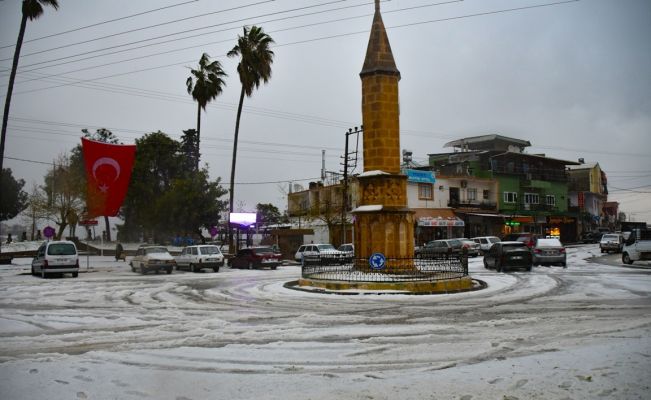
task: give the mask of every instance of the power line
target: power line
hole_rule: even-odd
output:
[[[295,11],[318,7],[330,4],[343,2],[347,0],[334,0],[326,3],[318,4],[264,14],[253,17],[249,17],[207,26],[180,31],[141,40],[80,53],[62,58],[32,64],[27,66],[38,65],[44,63],[90,54],[121,47],[185,33],[201,30],[213,27],[221,26],[232,23],[236,23],[245,21],[249,19],[281,14]],[[34,52],[21,55],[21,58],[70,47],[75,46],[126,34],[166,25],[187,20],[214,14],[230,11],[274,1],[276,0],[267,0],[247,5],[198,15],[152,25],[95,38]],[[7,58],[5,59],[0,59],[0,61],[9,61],[13,58]]]
[[[199,0],[190,0],[184,2],[145,11],[134,14],[129,15],[84,26],[72,29],[65,31],[52,34],[28,40],[24,40],[23,44],[32,42],[61,35],[78,31],[90,28],[135,17],[159,11],[193,3]],[[0,47],[2,49],[15,46],[15,44],[8,44]]]

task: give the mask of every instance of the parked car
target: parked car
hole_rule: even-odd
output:
[[[78,252],[74,242],[68,241],[48,241],[40,245],[35,256],[32,261],[31,268],[32,275],[36,275],[40,274],[42,278],[47,278],[47,276],[56,273],[56,274],[71,273],[73,278],[78,277],[79,267]]]
[[[618,233],[607,233],[602,236],[599,243],[600,249],[602,253],[608,253],[612,251],[618,253],[622,252],[624,245],[624,239],[622,235]]]
[[[651,260],[651,230],[643,230],[637,229],[632,231],[627,239],[624,247],[622,251],[622,262],[626,264],[633,264],[634,261],[647,260]]]
[[[307,259],[309,263],[344,263],[346,260],[346,254],[343,252],[338,250],[331,244],[309,244],[300,246],[295,255],[295,260],[303,262]]]
[[[240,268],[253,269],[268,268],[275,270],[280,263],[280,259],[271,247],[252,247],[248,248],[240,249],[235,256],[230,261],[231,268]]]
[[[590,243],[599,243],[604,234],[605,233],[596,231],[594,232],[586,232],[582,233],[580,240],[583,243],[589,244]]]
[[[484,256],[484,267],[488,269],[495,269],[499,272],[519,268],[531,271],[533,258],[532,252],[524,242],[516,241],[503,241],[494,244]]]
[[[537,239],[539,235],[533,233],[523,232],[521,233],[514,233],[506,235],[503,239],[503,241],[517,241],[525,243],[530,249],[534,246]]]
[[[177,269],[182,269],[186,268],[192,272],[199,272],[204,269],[211,269],[215,272],[218,272],[220,267],[224,266],[224,257],[218,246],[214,245],[197,245],[193,246],[186,246],[181,252],[181,254],[175,257],[176,265]]]
[[[468,256],[473,257],[478,256],[481,252],[480,245],[473,240],[465,238],[461,238],[462,245],[462,249],[467,249],[468,255]]]
[[[354,245],[349,243],[349,244],[341,244],[337,250],[343,253],[346,260],[346,262],[351,263],[354,258]]]
[[[153,271],[157,274],[161,271],[165,271],[167,274],[171,274],[176,264],[174,257],[168,252],[167,248],[160,246],[142,246],[137,249],[135,256],[130,260],[130,265],[133,272],[137,272],[138,271],[143,274]]]
[[[558,238],[539,238],[533,248],[533,263],[536,265],[551,264],[549,265],[559,264],[566,268],[566,250]]]
[[[462,248],[462,242],[458,239],[445,239],[441,240],[436,240],[428,242],[426,245],[420,248],[420,252],[417,254],[417,258],[436,258],[443,257],[447,258],[453,256],[458,256]]]
[[[475,237],[470,239],[472,240],[479,244],[481,252],[484,253],[488,252],[493,243],[495,243],[500,242],[500,238],[495,236],[485,236],[481,237]]]

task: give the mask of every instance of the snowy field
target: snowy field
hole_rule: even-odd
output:
[[[284,289],[283,283],[299,278],[300,267],[284,266],[275,271],[221,269],[219,273],[152,275],[143,276],[131,272],[127,264],[109,257],[91,256],[88,270],[85,257],[81,257],[82,272],[78,278],[42,279],[29,275],[29,259],[14,259],[13,264],[0,267],[0,399],[161,399],[184,400],[215,399],[470,399],[651,399],[651,265],[645,262],[623,267],[618,255],[602,256],[596,244],[569,248],[568,268],[536,266],[532,272],[497,273],[483,269],[481,256],[470,260],[471,275],[488,283],[488,289],[469,293],[420,296],[376,295],[325,295]]]

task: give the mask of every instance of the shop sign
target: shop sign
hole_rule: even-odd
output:
[[[438,218],[428,217],[422,217],[418,219],[418,226],[433,227],[461,227],[465,226],[464,221],[460,219],[456,218],[444,218],[436,217]]]
[[[571,217],[561,216],[557,216],[559,217],[549,217],[548,222],[550,224],[570,224],[575,223],[575,218]]]
[[[432,183],[432,184],[436,182],[434,172],[432,171],[425,171],[419,170],[407,169],[407,176],[409,182],[422,183]]]

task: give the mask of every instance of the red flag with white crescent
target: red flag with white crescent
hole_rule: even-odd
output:
[[[82,138],[82,147],[88,185],[87,190],[87,206],[88,218],[93,218],[99,216],[113,216],[117,215],[126,195],[135,158],[136,145],[116,145]]]

